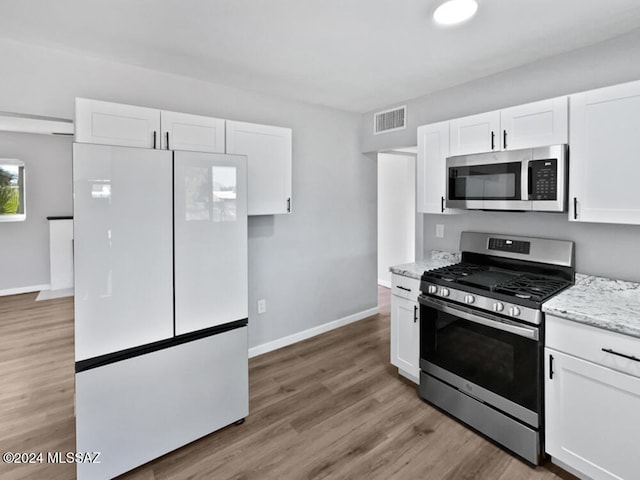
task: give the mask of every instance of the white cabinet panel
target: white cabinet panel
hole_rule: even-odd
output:
[[[156,148],[160,141],[160,111],[156,109],[80,98],[76,98],[75,109],[75,142],[148,148]]]
[[[90,370],[76,374],[76,452],[101,452],[100,464],[79,464],[77,470],[79,480],[114,477],[247,416],[248,412],[248,377],[247,326]]]
[[[172,175],[172,152],[75,143],[73,147],[75,265],[75,344],[77,361],[168,338],[173,335]]]
[[[74,283],[73,278],[73,221],[70,217],[69,219],[49,219],[49,229],[50,279],[50,287],[52,291],[56,290],[72,288]]]
[[[570,221],[630,224],[640,224],[640,198],[637,194],[637,180],[640,176],[640,164],[638,157],[640,145],[640,81],[582,93],[570,96],[571,137],[570,200]]]
[[[450,209],[445,208],[446,184],[446,159],[449,155],[449,121],[419,127],[417,131],[418,138],[417,173],[417,211],[421,213],[442,213],[449,214],[455,212]]]
[[[175,151],[174,156],[175,238],[175,300],[176,334],[182,334],[241,319],[248,318],[247,202],[246,157],[238,155],[226,155]]]
[[[501,110],[500,117],[502,149],[512,150],[517,149],[529,148],[568,143],[568,100],[566,96],[552,99],[540,101]]]
[[[637,453],[636,439],[640,437],[640,379],[551,349],[545,348],[546,376],[545,400],[546,412],[546,449],[551,456],[594,479],[636,479],[640,471],[640,457]],[[551,368],[554,375],[549,379]]]
[[[516,106],[504,109],[451,120],[451,156],[504,150],[512,150],[568,143],[568,101],[566,96]]]
[[[453,156],[500,150],[501,141],[499,137],[500,127],[500,111],[494,111],[455,119],[450,121],[450,155]]]
[[[219,153],[225,153],[225,123],[224,119],[181,113],[166,111],[161,111],[161,126],[162,130],[161,147],[163,149],[197,151]]]
[[[226,126],[226,153],[246,155],[248,159],[248,180],[249,200],[248,215],[282,214],[291,212],[292,129],[287,128],[233,121],[227,121]]]
[[[399,368],[400,373],[418,384],[419,372],[419,307],[416,300],[409,300],[392,294],[391,299],[391,363]]]

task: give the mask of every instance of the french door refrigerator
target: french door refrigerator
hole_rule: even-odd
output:
[[[246,160],[244,156],[73,143],[74,213],[76,409],[76,452],[99,452],[98,463],[78,463],[77,472],[79,480],[114,477],[227,425],[243,419],[248,413],[247,282],[247,201]]]

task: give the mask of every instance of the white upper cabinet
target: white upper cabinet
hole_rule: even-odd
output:
[[[160,140],[160,110],[149,108],[80,98],[76,98],[75,111],[75,141],[81,143],[89,143],[147,148],[158,148]]]
[[[449,155],[449,121],[418,127],[417,132],[418,136],[417,175],[417,212],[422,213],[451,213],[450,209],[445,209],[446,181],[446,159]]]
[[[568,143],[568,107],[567,96],[550,99],[456,119],[451,121],[451,156],[503,150],[512,150],[544,146],[564,143]]]
[[[225,153],[225,119],[167,111],[161,111],[161,122],[162,134],[159,148],[165,149],[220,153]]]
[[[450,124],[451,132],[450,155],[453,156],[482,152],[487,152],[496,150],[500,150],[500,141],[499,137],[500,125],[500,111],[494,111],[451,120]]]
[[[226,121],[226,153],[246,155],[248,159],[248,215],[280,214],[290,213],[292,209],[291,201],[292,163],[292,130],[288,128],[233,121]]]
[[[76,122],[75,141],[81,143],[91,143],[159,149],[197,151],[216,153],[225,153],[225,119],[167,111],[144,107],[80,98],[76,98]]]
[[[640,164],[639,159],[640,146],[640,81],[570,95],[571,134],[570,203],[570,220],[575,221],[628,224],[640,224],[640,198],[637,194],[637,180],[640,176]]]
[[[568,143],[568,97],[559,97],[552,99],[544,100],[501,110],[500,114],[501,136],[501,149],[510,150],[529,148]]]

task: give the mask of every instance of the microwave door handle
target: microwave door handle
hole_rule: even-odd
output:
[[[503,331],[534,340],[539,340],[539,333],[537,328],[530,328],[523,326],[517,325],[493,318],[498,318],[489,315],[485,316],[474,312],[474,313],[458,308],[454,308],[444,304],[438,300],[432,299],[423,295],[419,295],[419,303],[436,309],[444,313],[459,317],[474,323],[480,324],[488,327]]]
[[[531,185],[529,172],[530,174],[531,168],[528,160],[523,160],[521,164],[521,200],[526,201],[530,200]]]

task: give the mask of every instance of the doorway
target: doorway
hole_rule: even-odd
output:
[[[408,153],[378,153],[378,284],[390,288],[391,284],[391,274],[388,267],[415,261],[416,228],[415,187],[416,156]]]

